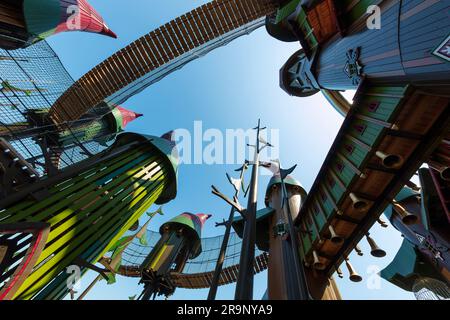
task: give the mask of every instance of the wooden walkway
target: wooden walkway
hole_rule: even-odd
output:
[[[181,56],[207,44],[213,40],[221,37],[252,22],[275,12],[276,8],[275,0],[214,0],[187,13],[175,19],[133,42],[110,57],[95,67],[81,78],[59,98],[50,110],[50,118],[57,124],[78,119],[91,108],[155,70],[171,63]]]

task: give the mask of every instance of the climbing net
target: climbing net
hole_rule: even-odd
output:
[[[210,237],[201,239],[202,251],[200,255],[194,259],[188,261],[183,271],[183,274],[194,274],[212,272],[214,271],[224,236],[220,236]],[[134,239],[122,254],[122,265],[128,267],[134,268],[140,266],[159,240],[161,236],[158,232],[148,230],[146,234],[146,244],[142,245],[139,239]],[[226,251],[226,253],[223,268],[234,266],[239,264],[242,241],[236,233],[231,233]],[[264,253],[256,248],[255,257],[263,254]]]
[[[37,112],[46,113],[54,103],[74,82],[72,78],[64,67],[59,58],[47,42],[43,41],[24,49],[12,50],[13,51],[0,49],[0,137],[8,141],[35,169],[41,175],[45,174],[44,154],[41,142],[45,136],[48,148],[50,154],[55,154],[59,157],[58,162],[60,169],[85,159],[91,154],[98,153],[103,148],[97,142],[89,141],[77,144],[77,139],[71,131],[72,123],[68,123],[64,129],[68,134],[73,136],[72,143],[63,147],[50,141],[56,139],[54,133],[63,130],[51,125],[47,125],[29,116]]]

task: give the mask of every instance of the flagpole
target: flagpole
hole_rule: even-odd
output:
[[[255,128],[257,132],[255,150],[249,194],[247,208],[244,217],[244,225],[242,245],[239,267],[238,277],[236,287],[235,296],[235,300],[253,300],[254,268],[253,264],[255,255],[256,229],[257,196],[259,169],[259,160],[260,152],[266,147],[271,145],[267,143],[263,142],[264,146],[260,148],[261,137],[260,136],[260,132],[265,129],[260,127],[260,120],[258,120],[258,126]]]
[[[291,213],[291,210],[286,186],[284,178],[286,178],[285,173],[288,172],[292,172],[296,166],[290,169],[286,170],[282,170],[280,164],[279,166],[280,173],[282,192],[282,206],[285,216],[287,216],[291,246],[294,262],[293,265],[295,273],[287,272],[287,276],[291,279],[291,281],[297,284],[293,293],[292,299],[297,300],[310,300],[310,297],[304,268],[300,258],[299,251],[299,245],[297,235]]]
[[[223,264],[225,259],[225,255],[228,244],[231,231],[232,224],[234,219],[234,215],[236,211],[235,207],[231,206],[231,208],[228,220],[225,224],[226,228],[219,255],[216,265],[213,277],[211,282],[210,289],[208,295],[207,300],[215,300],[216,298],[217,290],[221,272],[222,272]],[[237,171],[241,171],[240,178],[240,186],[242,186],[242,183],[245,171],[247,170],[247,162]],[[234,200],[235,198],[236,200],[239,195],[241,187],[235,188]]]

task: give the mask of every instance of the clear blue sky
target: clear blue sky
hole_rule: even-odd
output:
[[[271,38],[262,28],[195,61],[129,100],[123,106],[146,115],[126,128],[130,131],[146,134],[160,135],[172,129],[182,128],[193,131],[194,121],[201,120],[205,130],[211,128],[222,130],[254,127],[258,118],[269,128],[278,129],[280,133],[280,158],[285,167],[299,164],[294,176],[309,190],[344,119],[319,95],[303,99],[290,97],[279,88],[279,69],[300,46],[296,43],[283,43]],[[145,33],[207,1],[124,0],[90,0],[91,4],[100,12],[111,28],[120,38],[116,40],[87,33],[70,33],[53,36],[49,41],[72,76],[76,79],[113,53]],[[228,215],[229,207],[209,192],[212,183],[229,194],[233,192],[226,181],[225,173],[230,172],[238,166],[218,165],[184,165],[180,167],[178,197],[164,207],[166,216],[154,218],[151,228],[156,231],[161,223],[184,211],[212,213],[213,217],[205,225],[204,236],[219,235],[223,230],[214,227],[214,221],[220,221]],[[388,253],[385,258],[379,259],[370,256],[367,244],[363,241],[361,246],[366,254],[362,257],[351,254],[352,263],[365,280],[357,284],[349,282],[344,266],[345,279],[336,279],[344,299],[414,299],[413,294],[397,288],[382,279],[380,290],[369,290],[366,283],[368,266],[375,265],[382,269],[391,261],[400,246],[402,238],[392,226],[385,230],[375,225],[371,234]],[[142,286],[137,285],[138,280],[119,277],[115,285],[109,286],[103,281],[92,290],[86,299],[125,299],[141,292]],[[171,299],[206,299],[207,290],[183,290],[179,289]],[[255,277],[255,299],[262,297],[266,289],[266,272]],[[234,284],[219,288],[218,299],[232,299],[234,295]],[[260,180],[259,206],[263,207],[263,194],[269,177],[265,175]],[[83,290],[96,275],[90,271],[82,280]]]

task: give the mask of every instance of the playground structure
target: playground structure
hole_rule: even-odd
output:
[[[71,31],[81,31],[102,34],[116,39],[116,35],[108,28],[103,19],[89,3],[85,0],[4,0],[0,6],[0,48],[10,50],[14,49],[25,48],[38,42],[56,33]]]
[[[1,83],[0,144],[1,148],[0,247],[4,253],[0,262],[0,299],[61,299],[67,294],[65,267],[76,263],[84,272],[90,268],[104,275],[112,273],[141,278],[145,286],[142,298],[147,299],[158,294],[171,295],[176,287],[198,288],[237,282],[236,299],[252,298],[253,273],[268,268],[268,298],[273,299],[341,299],[332,277],[335,272],[341,277],[340,264],[346,263],[351,281],[362,281],[347,258],[363,237],[367,238],[374,256],[384,255],[368,232],[384,212],[406,239],[398,255],[410,256],[406,268],[395,261],[382,273],[383,277],[407,290],[415,291],[428,277],[446,285],[450,282],[448,261],[449,197],[449,114],[450,58],[444,49],[448,44],[449,21],[445,17],[445,1],[323,1],[214,0],[164,25],[119,51],[74,82],[44,40],[27,47],[24,40],[18,50],[0,51]],[[230,237],[232,242],[242,236],[239,261],[213,269],[211,261],[229,259],[229,238],[213,248],[217,252],[204,271],[189,272],[197,254],[203,267],[207,261],[200,253],[200,231],[193,237],[192,228],[183,229],[185,236],[176,237],[170,223],[161,229],[161,242],[144,248],[128,265],[111,266],[112,259],[105,254],[128,229],[133,229],[138,219],[153,202],[164,203],[174,198],[176,191],[176,158],[169,134],[159,138],[128,133],[117,135],[129,121],[140,116],[118,106],[129,98],[192,60],[262,26],[274,37],[282,41],[298,41],[301,47],[280,70],[280,85],[288,94],[304,97],[322,92],[335,109],[346,118],[309,193],[280,169],[266,191],[266,208],[258,210],[256,200],[259,157],[251,161],[252,175],[247,209],[212,189],[240,214],[229,222],[237,232]],[[366,10],[371,4],[380,7],[383,32],[367,28],[366,21],[370,15]],[[403,197],[402,193],[418,189],[408,181],[425,162],[430,169],[421,169],[421,194]],[[168,241],[180,246],[160,264],[154,256]],[[133,189],[137,197],[123,207],[114,205],[124,191]],[[88,238],[81,247],[61,256],[57,250],[76,243]],[[107,207],[116,207],[118,216],[109,222],[99,200]],[[340,90],[357,90],[353,103],[346,102]],[[73,182],[84,180],[88,188],[74,190]],[[50,205],[66,194],[72,196],[61,205]],[[90,31],[109,33],[97,15],[100,28]],[[411,29],[428,30],[420,36],[412,36]],[[390,39],[389,46],[378,46],[383,39]],[[131,152],[138,160],[128,160]],[[415,264],[427,265],[423,268],[414,268]],[[100,261],[105,269],[94,266]],[[136,149],[139,140],[145,145]],[[105,232],[113,224],[113,232]]]

